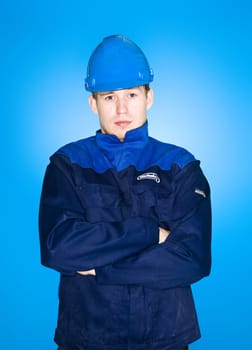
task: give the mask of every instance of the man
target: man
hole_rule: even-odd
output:
[[[40,235],[42,264],[61,272],[59,292],[59,312],[55,340],[60,349],[75,350],[171,350],[186,349],[188,344],[199,338],[200,334],[190,285],[209,274],[211,262],[210,242],[211,238],[211,221],[210,192],[208,183],[200,168],[199,163],[190,153],[179,147],[161,142],[148,136],[146,113],[153,103],[153,92],[148,85],[153,79],[153,73],[143,53],[136,44],[120,35],[114,35],[105,38],[90,57],[85,85],[92,94],[88,100],[93,112],[99,115],[101,129],[93,136],[64,146],[52,156],[45,175],[40,206]]]

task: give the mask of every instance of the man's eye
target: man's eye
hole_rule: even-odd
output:
[[[107,95],[106,97],[105,95],[105,100],[108,101],[114,100],[113,99],[113,95]]]
[[[135,93],[130,93],[129,96],[131,98],[133,98],[137,96],[137,94]]]

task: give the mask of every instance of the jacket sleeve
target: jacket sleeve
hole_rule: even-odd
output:
[[[55,269],[64,274],[72,274],[78,271],[83,271],[114,263],[114,262],[146,249],[148,247],[157,243],[159,234],[158,225],[155,221],[148,218],[138,217],[131,218],[121,222],[95,223],[90,223],[85,220],[83,209],[75,187],[74,183],[71,179],[71,167],[65,162],[61,160],[59,163],[52,162],[48,165],[44,179],[40,203],[39,218],[39,226],[41,253],[41,261],[43,265]]]
[[[199,162],[193,162],[177,173],[174,183],[174,187],[171,210],[171,215],[169,221],[170,234],[164,243],[147,248],[144,252],[141,252],[114,264],[100,268],[96,271],[97,275],[97,282],[107,284],[138,284],[153,288],[163,288],[180,287],[192,284],[210,273],[211,261],[211,216],[210,189],[208,183],[199,166]]]

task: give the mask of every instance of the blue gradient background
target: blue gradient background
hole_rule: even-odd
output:
[[[0,262],[1,270],[0,301],[0,343],[2,349],[54,350],[53,336],[57,311],[57,296],[58,274],[40,265],[37,219],[38,206],[42,181],[49,155],[65,143],[93,134],[98,127],[97,117],[90,112],[83,83],[87,61],[94,47],[106,35],[122,33],[137,42],[147,55],[155,74],[155,104],[149,114],[150,133],[161,140],[184,146],[202,160],[202,166],[212,186],[213,220],[213,265],[211,277],[195,284],[193,288],[203,337],[191,346],[191,350],[236,349],[252,349],[251,335],[252,293],[251,280],[252,266],[250,257],[252,241],[251,230],[251,181],[252,177],[251,162],[251,110],[252,91],[251,86],[252,26],[251,22],[252,6],[250,1],[129,1],[125,2],[109,1],[10,1],[2,0],[0,4],[1,72],[1,208]]]

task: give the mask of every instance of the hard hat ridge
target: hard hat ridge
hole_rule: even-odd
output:
[[[153,72],[142,50],[132,41],[121,35],[110,35],[112,36],[105,37],[101,43],[96,47],[89,59],[87,70],[87,76],[85,80],[85,87],[87,91],[95,92],[110,91],[128,88],[148,84],[153,80]]]

